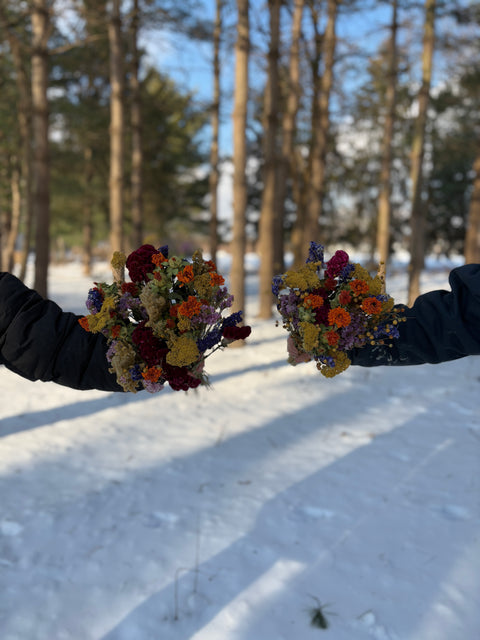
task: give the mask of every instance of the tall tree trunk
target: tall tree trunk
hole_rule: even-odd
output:
[[[480,141],[479,139],[477,155],[474,164],[474,168],[475,176],[470,204],[469,208],[465,241],[465,263],[480,263]]]
[[[420,275],[424,265],[425,241],[425,203],[422,197],[422,169],[424,154],[427,117],[433,61],[435,38],[435,22],[436,0],[426,0],[425,4],[426,14],[424,28],[422,63],[422,82],[418,98],[418,114],[415,124],[411,158],[411,185],[412,190],[410,255],[408,297],[408,304],[411,305],[420,293]]]
[[[298,174],[301,169],[295,159],[295,151],[294,147],[297,116],[301,89],[300,82],[300,42],[302,30],[302,22],[305,0],[295,0],[294,12],[292,22],[288,83],[286,89],[286,105],[282,120],[282,142],[281,157],[278,174],[278,184],[277,188],[279,204],[283,211],[283,217],[285,217],[285,202],[288,178],[292,178],[294,193],[298,193],[295,188],[299,178]],[[291,239],[292,247],[295,253],[295,236],[299,237],[298,231],[302,225],[295,225],[293,230]],[[299,199],[295,197],[295,202],[297,206],[297,219],[300,215]]]
[[[273,276],[276,270],[280,271],[281,265],[275,265],[275,242],[278,241],[277,225],[278,217],[283,224],[282,211],[276,208],[277,202],[277,190],[279,157],[278,150],[278,137],[279,121],[278,117],[279,91],[279,77],[278,68],[280,33],[280,12],[281,0],[269,0],[270,26],[270,40],[268,56],[268,75],[264,105],[264,159],[262,204],[259,227],[259,251],[261,259],[259,277],[259,317],[264,319],[272,317],[272,310],[273,298],[271,289]]]
[[[11,272],[13,271],[14,263],[15,248],[18,236],[19,230],[21,210],[20,168],[19,170],[18,158],[14,157],[11,163],[12,167],[11,172],[11,211],[10,222],[2,259],[2,270]]]
[[[306,252],[310,241],[319,239],[320,231],[320,219],[322,214],[325,189],[326,158],[330,121],[329,111],[331,90],[333,82],[333,70],[335,58],[336,38],[336,27],[337,9],[341,0],[328,0],[328,17],[327,24],[323,38],[323,56],[324,67],[321,81],[318,108],[319,121],[318,126],[314,126],[312,132],[313,139],[312,150],[311,178],[309,186],[307,218],[304,227],[304,251]]]
[[[112,0],[112,8],[108,27],[110,51],[110,80],[111,88],[110,111],[110,180],[109,184],[110,196],[110,245],[111,251],[122,251],[124,242],[123,233],[124,204],[123,200],[124,172],[124,83],[121,32],[120,0]]]
[[[237,0],[238,21],[237,26],[237,40],[235,50],[235,80],[233,122],[233,161],[234,165],[233,188],[233,232],[231,246],[232,259],[231,274],[231,290],[234,297],[234,310],[245,310],[245,268],[244,264],[246,245],[246,211],[247,199],[246,166],[247,156],[246,139],[247,112],[249,81],[248,67],[249,59],[250,38],[249,29],[249,0]]]
[[[94,173],[92,159],[93,154],[90,146],[86,146],[84,150],[84,190],[83,213],[83,271],[85,275],[90,276],[91,274],[93,235],[93,209],[92,184]]]
[[[139,77],[140,57],[138,46],[139,12],[139,0],[134,0],[131,28],[132,66],[130,85],[132,95],[131,112],[132,140],[132,159],[131,180],[132,216],[133,230],[132,237],[134,248],[139,247],[143,241],[143,161],[142,138],[142,109]]]
[[[24,235],[20,269],[20,279],[25,280],[27,260],[31,241],[32,217],[32,149],[31,145],[32,137],[31,123],[32,118],[31,82],[28,76],[20,41],[9,27],[7,16],[3,7],[0,7],[0,18],[1,24],[7,36],[14,66],[17,91],[19,97],[17,107],[18,126],[20,135],[20,172],[21,176],[20,205],[20,216],[19,225],[24,224]]]
[[[216,12],[213,43],[213,74],[214,82],[211,121],[212,131],[212,137],[210,155],[210,173],[209,180],[210,202],[210,255],[212,260],[216,263],[218,246],[218,195],[219,173],[219,136],[220,102],[221,95],[220,88],[220,51],[222,24],[222,18],[223,0],[216,0]]]
[[[50,205],[49,182],[50,178],[48,132],[49,128],[47,92],[48,82],[48,51],[47,47],[50,30],[50,18],[47,0],[33,0],[31,21],[32,25],[32,86],[33,132],[33,165],[32,170],[33,187],[32,210],[35,226],[35,250],[36,254],[35,265],[34,287],[40,295],[47,297],[48,270],[50,249]]]
[[[392,150],[395,118],[397,75],[397,32],[398,28],[397,15],[397,0],[392,0],[392,12],[391,33],[388,45],[388,73],[386,95],[385,118],[383,140],[383,150],[380,177],[377,224],[377,248],[380,264],[380,275],[385,276],[386,268],[389,256],[391,209],[391,180]]]

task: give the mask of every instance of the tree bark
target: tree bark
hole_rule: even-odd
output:
[[[337,10],[340,0],[328,0],[328,17],[327,24],[323,38],[323,53],[324,67],[321,80],[318,107],[319,125],[313,127],[311,177],[309,188],[307,217],[304,227],[303,243],[305,252],[307,251],[310,241],[318,241],[320,237],[320,221],[322,213],[325,188],[326,158],[330,121],[329,111],[330,95],[333,82],[333,70],[335,58],[336,38],[336,26]]]
[[[132,237],[134,248],[139,247],[143,241],[143,160],[142,137],[142,109],[139,77],[140,57],[138,46],[139,0],[134,0],[131,28],[132,70],[130,84],[132,95],[131,111],[132,143],[131,193],[132,205]]]
[[[474,164],[474,169],[475,175],[468,216],[465,240],[465,263],[480,263],[480,141],[479,139],[477,155]]]
[[[418,98],[418,114],[415,124],[411,158],[411,178],[412,198],[410,227],[411,231],[408,297],[408,304],[411,306],[420,293],[420,275],[424,265],[425,241],[425,202],[422,196],[422,169],[424,155],[427,118],[427,112],[429,100],[435,40],[435,22],[436,0],[426,0],[425,4],[426,14],[424,28],[422,63],[422,82]]]
[[[264,169],[262,202],[259,229],[259,251],[261,259],[259,277],[259,317],[266,319],[272,317],[272,310],[273,298],[271,289],[273,276],[276,270],[280,271],[281,265],[275,265],[275,244],[278,239],[277,223],[283,223],[282,211],[277,208],[277,192],[279,159],[278,146],[278,137],[279,121],[278,117],[279,91],[279,76],[278,69],[280,30],[280,12],[281,0],[269,0],[270,26],[270,42],[268,56],[268,75],[264,105],[265,112],[264,137]]]
[[[302,30],[302,22],[305,0],[295,0],[294,12],[292,22],[291,41],[289,63],[288,83],[286,89],[286,105],[282,120],[282,143],[281,158],[278,173],[278,199],[283,211],[283,217],[285,217],[285,202],[288,179],[292,179],[294,193],[300,194],[296,189],[299,179],[299,173],[301,169],[296,162],[294,145],[295,141],[296,121],[301,90],[300,81],[300,42]],[[295,236],[299,236],[298,231],[301,225],[295,225],[291,238],[292,248],[295,254]],[[295,202],[297,206],[297,220],[300,216],[299,198],[295,197]]]
[[[250,42],[249,27],[249,0],[237,0],[238,21],[237,28],[237,38],[235,50],[235,81],[233,123],[233,161],[234,165],[233,188],[233,233],[231,245],[232,260],[231,273],[231,290],[234,297],[234,311],[245,310],[245,267],[244,263],[246,246],[246,206],[247,202],[246,163],[247,158],[246,139],[247,112],[249,81],[248,67]],[[241,340],[232,344],[241,344]]]
[[[216,12],[213,43],[213,77],[214,81],[212,109],[211,114],[212,137],[210,153],[210,173],[209,180],[210,202],[210,257],[216,263],[218,246],[218,195],[219,173],[219,136],[220,102],[221,97],[220,84],[220,51],[222,24],[222,18],[223,0],[216,0]]]
[[[18,236],[19,230],[21,211],[20,171],[17,157],[13,157],[11,163],[11,176],[10,180],[11,186],[11,210],[10,221],[6,241],[2,255],[2,270],[12,272],[14,265],[15,248]]]
[[[380,263],[379,274],[384,277],[389,257],[391,209],[391,177],[392,155],[396,102],[397,72],[397,33],[398,29],[397,14],[397,0],[392,0],[392,12],[391,33],[388,45],[388,69],[383,146],[382,161],[380,173],[377,226],[377,250]]]
[[[20,135],[20,213],[19,228],[24,222],[24,234],[23,249],[21,253],[20,278],[25,280],[27,261],[31,239],[32,217],[32,149],[31,145],[32,137],[31,123],[32,116],[31,82],[28,77],[20,40],[12,31],[8,23],[8,19],[3,7],[0,7],[0,21],[8,40],[14,66],[17,91],[19,97],[17,107],[18,126]]]
[[[109,183],[110,197],[110,251],[122,251],[124,243],[123,230],[124,206],[123,196],[124,176],[124,81],[121,34],[120,0],[113,0],[108,28],[110,51],[110,78],[111,88],[110,111],[110,179]]]
[[[31,21],[32,25],[32,102],[33,116],[32,120],[33,138],[33,162],[32,173],[33,187],[32,210],[35,226],[35,266],[34,287],[40,295],[47,297],[48,270],[50,254],[50,198],[49,187],[50,177],[48,136],[49,126],[48,102],[47,98],[48,76],[48,41],[50,30],[50,19],[48,7],[46,0],[33,0]]]
[[[91,275],[93,237],[93,213],[92,184],[94,173],[92,159],[93,154],[90,146],[86,146],[84,150],[84,189],[83,212],[83,269],[84,275],[89,276]]]

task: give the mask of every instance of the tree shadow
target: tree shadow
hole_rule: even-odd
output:
[[[217,553],[196,564],[181,566],[168,582],[131,611],[104,636],[101,640],[125,640],[139,634],[145,640],[167,637],[173,640],[216,637],[278,639],[278,613],[286,620],[291,616],[291,634],[282,637],[310,637],[308,613],[298,609],[299,599],[303,599],[305,609],[315,603],[310,595],[320,594],[320,600],[334,603],[335,618],[331,618],[336,640],[380,638],[411,638],[433,605],[439,586],[451,572],[461,551],[470,548],[478,535],[475,492],[441,496],[440,486],[448,491],[446,475],[434,477],[440,465],[447,475],[456,465],[450,461],[456,444],[454,434],[433,432],[428,418],[420,416],[355,448],[344,456],[285,489],[263,504],[249,530]],[[473,591],[461,602],[452,597],[450,603],[457,618],[441,637],[467,637],[480,622]],[[471,566],[470,579],[478,591],[480,566]],[[234,438],[225,444],[225,455],[233,455],[238,446]],[[232,502],[220,500],[227,518],[234,509],[234,499],[231,495]],[[277,433],[282,424],[275,420],[264,428],[271,434]],[[418,444],[412,457],[412,445],[404,445],[409,440]],[[471,518],[472,522],[463,527],[455,525]],[[403,593],[406,601],[398,602],[398,593]],[[313,549],[307,545],[313,540],[317,546]],[[464,485],[469,484],[467,467]],[[380,588],[371,590],[377,582]]]
[[[50,461],[33,462],[22,475],[0,476],[0,493],[8,498],[8,480],[27,496],[31,486],[52,497],[52,505],[22,503],[22,510],[31,509],[31,531],[27,527],[17,547],[14,539],[0,542],[0,559],[4,561],[3,581],[24,584],[21,602],[12,600],[7,589],[2,609],[10,615],[32,619],[34,610],[44,625],[35,637],[55,637],[60,628],[65,637],[110,640],[185,640],[192,637],[279,640],[277,615],[294,622],[284,637],[310,637],[306,612],[311,594],[333,604],[336,640],[359,640],[381,636],[381,619],[399,620],[391,606],[402,607],[410,612],[395,631],[404,639],[417,627],[461,549],[468,548],[474,535],[469,523],[459,531],[452,530],[452,516],[476,512],[465,450],[465,491],[450,498],[459,505],[438,503],[439,482],[448,496],[448,478],[459,455],[449,456],[456,441],[450,430],[431,430],[432,415],[425,413],[403,421],[400,410],[409,397],[398,397],[402,404],[364,392],[352,397],[352,384],[340,380],[333,395],[225,439],[221,443],[154,465],[123,471],[101,485],[90,482],[88,469],[76,468],[68,452],[59,466],[68,465],[70,475],[50,473]],[[322,432],[326,450],[312,451],[311,467],[300,468],[294,463],[297,447]],[[375,436],[355,431],[359,417],[363,426],[371,413],[397,423],[388,433]],[[446,381],[432,375],[424,389],[439,392],[428,408],[441,413]],[[174,421],[181,428],[181,418],[160,403],[150,408],[159,421]],[[410,602],[412,581],[418,580],[419,602]],[[378,622],[359,615],[375,610]],[[277,474],[267,482],[268,492],[262,482],[265,473]],[[376,579],[379,585],[377,594],[367,590]],[[442,455],[442,464],[422,475]],[[412,566],[421,567],[420,575],[409,576]],[[39,615],[48,599],[49,617]],[[406,603],[391,602],[402,592]],[[469,609],[463,618],[471,623],[474,615]],[[388,543],[389,532],[393,532],[397,546]],[[20,562],[32,572],[20,571]],[[331,431],[331,416],[338,429]],[[440,478],[433,472],[441,467]]]
[[[0,438],[21,432],[48,426],[62,420],[69,419],[74,419],[84,417],[121,405],[145,400],[145,393],[134,394],[109,393],[99,398],[89,399],[61,405],[40,411],[36,410],[29,412],[23,412],[11,417],[3,418],[0,423]]]

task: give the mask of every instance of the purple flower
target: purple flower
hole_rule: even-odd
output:
[[[109,363],[111,361],[116,353],[116,347],[119,341],[113,340],[109,346],[106,353],[106,357]]]
[[[307,263],[314,262],[321,262],[323,265],[324,257],[324,246],[311,240],[309,250],[308,257],[306,261]]]
[[[89,311],[93,314],[95,314],[100,311],[103,303],[103,296],[99,289],[96,287],[89,290],[86,302],[86,306]]]
[[[272,292],[275,297],[278,297],[279,292],[283,282],[283,278],[280,274],[276,276],[275,275],[272,281]]]
[[[232,306],[234,296],[228,293],[228,289],[225,287],[219,287],[215,294],[212,302],[214,307],[218,307],[220,311],[228,308]]]
[[[129,369],[129,373],[132,380],[134,381],[138,381],[142,379],[142,375],[140,367],[140,365],[136,364],[134,366]]]
[[[221,340],[222,336],[222,329],[218,328],[208,333],[202,338],[197,341],[197,346],[200,352],[203,353],[207,350],[213,348]]]
[[[241,310],[239,311],[234,313],[229,316],[223,320],[222,327],[230,326],[234,326],[238,324],[242,321],[243,312]]]
[[[348,281],[352,273],[355,269],[355,266],[349,262],[342,270],[339,276],[339,278],[340,282],[344,282]]]
[[[364,321],[361,314],[355,314],[351,313],[351,322],[349,326],[342,328],[338,345],[341,350],[350,350],[355,347],[359,347],[365,345],[365,338],[360,338],[359,336],[363,335],[365,330]]]

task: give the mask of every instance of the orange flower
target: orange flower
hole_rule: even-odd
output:
[[[175,317],[177,317],[179,309],[180,304],[175,304],[171,306],[169,310],[169,315],[174,318]]]
[[[340,337],[338,333],[334,331],[331,330],[326,333],[326,337],[329,345],[333,346],[337,344],[338,342]]]
[[[200,301],[194,296],[189,296],[187,301],[181,303],[178,308],[178,314],[187,317],[191,318],[192,316],[196,315],[200,312],[202,305]]]
[[[365,280],[355,279],[350,284],[350,286],[352,290],[355,295],[360,295],[368,293],[369,289],[369,285],[368,284]]]
[[[223,285],[225,281],[223,277],[219,274],[211,271],[210,276],[210,283],[212,287],[218,285]]]
[[[335,325],[338,327],[345,327],[351,324],[351,317],[349,313],[344,309],[340,307],[336,307],[338,308],[331,309],[328,314],[328,321],[330,325]]]
[[[367,314],[374,315],[381,313],[382,307],[381,302],[377,298],[373,297],[369,297],[364,299],[361,305],[361,307]]]
[[[160,367],[154,366],[150,366],[145,369],[142,373],[142,376],[145,380],[156,383],[160,377],[162,373],[162,369]]]
[[[192,265],[187,265],[183,270],[177,274],[177,278],[181,283],[185,284],[191,282],[194,278],[194,274]]]
[[[352,299],[350,292],[343,290],[342,290],[339,295],[338,299],[341,305],[345,305],[350,303]]]
[[[167,261],[167,260],[164,255],[160,252],[153,254],[151,258],[152,263],[156,265],[156,266],[160,266],[162,263]]]
[[[312,294],[308,294],[304,299],[302,304],[306,307],[310,307],[314,309],[321,307],[324,303],[323,297],[319,295]]]
[[[78,321],[80,325],[84,330],[89,331],[89,320],[88,316],[86,316],[78,319]]]
[[[113,338],[117,338],[120,333],[121,329],[121,326],[117,324],[118,325],[114,325],[111,330],[111,337]]]
[[[205,267],[206,265],[209,272],[216,271],[217,268],[215,262],[211,260],[207,260],[206,262],[205,260]]]

